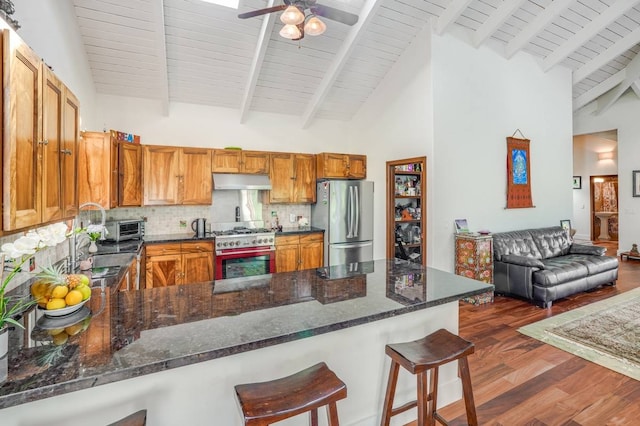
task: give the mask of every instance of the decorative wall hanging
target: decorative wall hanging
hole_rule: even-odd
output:
[[[530,140],[526,139],[519,139],[512,137],[507,137],[507,209],[514,208],[529,208],[534,207],[532,200],[531,191],[530,155],[529,146]],[[524,137],[518,128],[513,136],[519,132]]]
[[[582,181],[581,176],[573,176],[573,189],[581,189],[582,187]]]

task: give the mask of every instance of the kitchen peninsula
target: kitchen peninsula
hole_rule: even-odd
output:
[[[388,366],[384,351],[385,343],[416,339],[440,328],[458,332],[458,300],[491,290],[492,286],[449,273],[398,260],[379,260],[335,267],[125,292],[111,291],[108,281],[104,292],[95,286],[89,308],[93,314],[87,329],[59,347],[50,345],[25,347],[21,330],[13,330],[10,338],[9,377],[0,387],[0,417],[3,425],[36,424],[105,425],[142,408],[148,409],[148,425],[233,425],[241,423],[232,387],[238,383],[267,380],[286,375],[324,360],[348,386],[348,397],[337,406],[344,425],[367,425],[376,423],[382,406]],[[445,404],[460,398],[460,385],[455,365],[449,365],[441,370],[439,399]],[[400,377],[397,396],[408,400],[415,392],[414,377]],[[61,348],[58,358],[43,364],[43,355],[56,348]],[[304,416],[286,424],[307,424]]]

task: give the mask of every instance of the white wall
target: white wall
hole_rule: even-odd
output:
[[[632,92],[623,97],[602,115],[596,115],[591,112],[591,108],[583,108],[574,115],[574,134],[583,134],[615,129],[618,131],[618,143],[617,168],[619,193],[618,197],[619,215],[619,251],[626,251],[630,249],[632,244],[640,242],[640,221],[638,217],[640,213],[640,198],[632,196],[632,170],[640,170],[640,146],[638,139],[640,132],[640,102]]]

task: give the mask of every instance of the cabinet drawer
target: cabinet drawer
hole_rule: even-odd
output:
[[[147,245],[146,250],[146,256],[170,255],[181,254],[181,243],[170,243],[168,244],[163,244]]]
[[[184,242],[181,244],[182,252],[185,253],[196,253],[209,252],[213,252],[213,243],[208,241],[204,242],[199,240],[198,242]]]
[[[300,240],[299,235],[293,235],[289,236],[276,236],[275,243],[276,247],[286,245],[297,244],[295,245],[299,244]]]
[[[313,233],[315,234],[301,235],[299,239],[300,244],[306,244],[320,242],[322,243],[324,240],[324,235],[321,233]]]

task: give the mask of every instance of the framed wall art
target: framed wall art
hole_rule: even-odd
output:
[[[560,220],[560,224],[563,229],[568,232],[570,232],[571,228],[571,221],[567,219],[568,220]]]
[[[633,197],[640,197],[640,170],[634,170],[633,172],[632,170],[633,192]]]
[[[582,187],[582,180],[581,176],[573,176],[573,189],[581,189]]]

